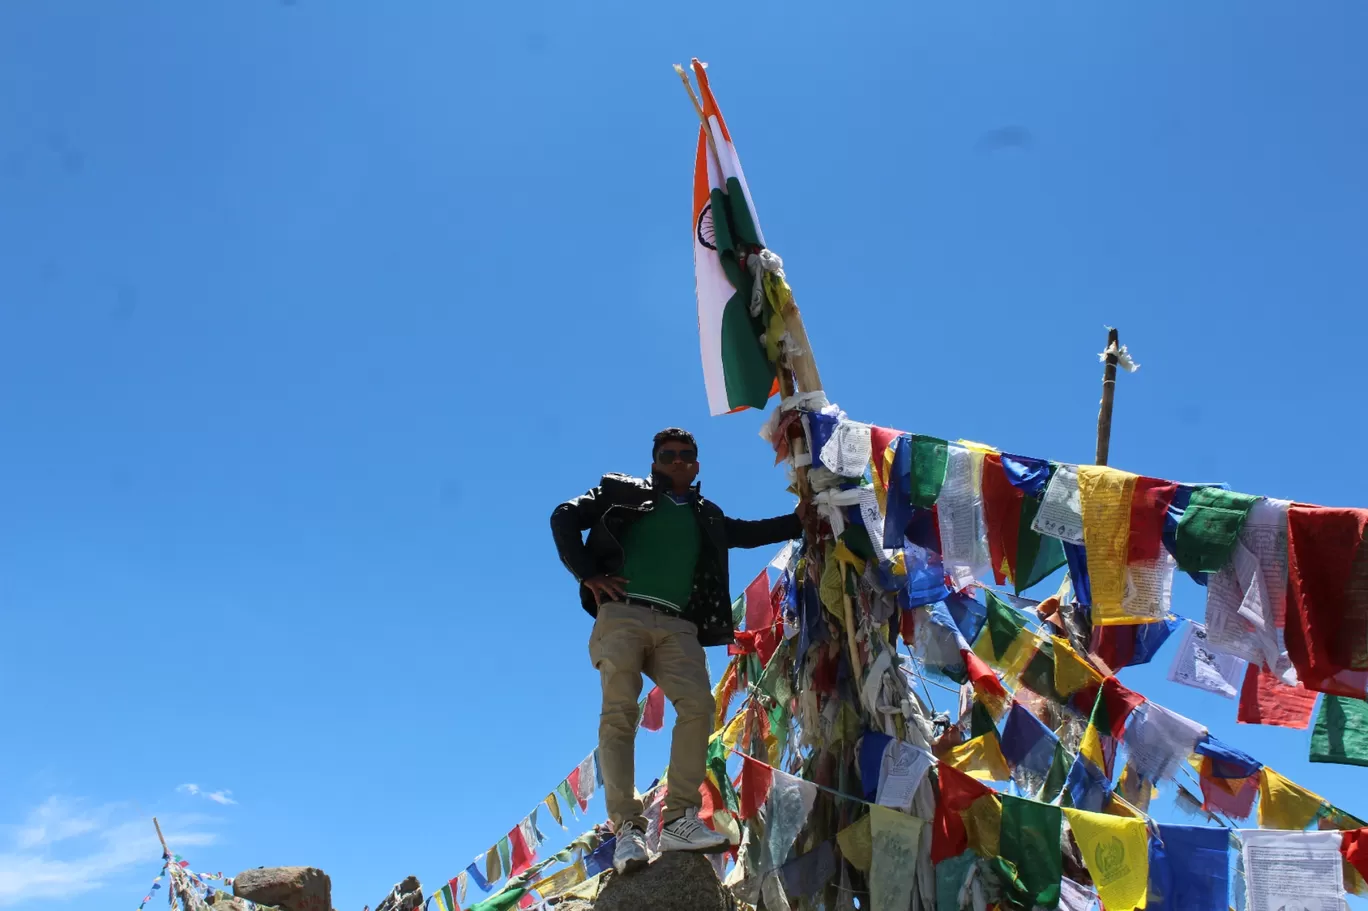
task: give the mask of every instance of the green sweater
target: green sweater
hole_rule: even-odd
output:
[[[677,504],[669,495],[662,492],[651,511],[629,526],[623,544],[625,560],[621,575],[628,580],[626,589],[629,596],[683,611],[690,599],[695,569],[701,546],[700,534],[693,507],[689,503]]]

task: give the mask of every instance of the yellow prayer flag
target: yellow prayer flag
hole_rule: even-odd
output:
[[[1133,911],[1146,907],[1148,879],[1148,831],[1144,820],[1123,818],[1064,807],[1063,812],[1079,846],[1087,869],[1092,876],[1102,902],[1109,911]]]
[[[439,911],[452,911],[448,909],[440,890],[433,894],[434,903]]]
[[[738,711],[721,733],[723,744],[730,750],[735,750],[739,739],[744,730],[747,713]]]
[[[1038,650],[1039,640],[1031,631],[1023,627],[999,658],[993,641],[989,624],[985,624],[973,644],[974,653],[999,672],[1010,682],[1017,681]]]
[[[556,795],[553,793],[547,795],[544,802],[550,813],[557,823],[563,828],[565,828],[562,818],[561,812]]]
[[[567,890],[583,882],[586,877],[586,869],[582,859],[574,864],[552,875],[533,883],[529,888],[539,894],[543,900],[558,896]]]
[[[1259,828],[1300,830],[1306,828],[1316,817],[1326,802],[1322,797],[1301,787],[1265,765],[1260,774],[1259,790],[1258,821]]]
[[[873,806],[870,813],[872,840],[872,856],[869,878],[872,908],[906,909],[910,906],[917,869],[918,849],[925,820],[881,806]]]
[[[995,731],[989,732],[958,745],[941,757],[941,761],[973,778],[983,781],[1008,781],[1011,777],[1010,769],[1001,751],[999,739]]]
[[[867,872],[872,862],[872,837],[871,818],[867,815],[856,822],[846,827],[837,834],[837,841],[844,859],[863,872]]]
[[[1058,636],[1052,636],[1053,649],[1055,661],[1054,670],[1054,685],[1060,695],[1067,697],[1092,684],[1101,684],[1104,679],[1100,673],[1077,654],[1068,639]]]
[[[1000,854],[1000,839],[1002,811],[1000,798],[995,794],[990,793],[977,798],[961,815],[966,830],[968,846],[981,856],[990,859]]]
[[[847,564],[854,568],[857,574],[863,573],[866,566],[866,561],[850,550],[843,540],[838,540],[834,549],[833,555],[842,567]]]
[[[1137,475],[1103,466],[1079,465],[1078,477],[1089,578],[1091,583],[1093,620],[1094,626],[1134,622],[1135,618],[1125,615],[1122,604],[1125,595],[1131,504]]]

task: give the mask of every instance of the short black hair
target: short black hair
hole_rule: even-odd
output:
[[[697,444],[693,435],[684,429],[676,427],[669,427],[657,433],[653,438],[652,461],[654,462],[662,444],[669,442],[681,442],[692,446],[697,454]]]

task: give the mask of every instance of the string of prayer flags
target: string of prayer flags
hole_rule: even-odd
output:
[[[870,808],[871,850],[869,880],[871,903],[874,908],[908,908],[911,903],[920,841],[924,820],[877,805]]]
[[[1301,686],[1288,686],[1268,671],[1250,664],[1247,669],[1240,695],[1237,722],[1245,724],[1259,724],[1286,727],[1301,730],[1309,728],[1315,707],[1317,694]]]
[[[1229,698],[1235,698],[1243,679],[1245,662],[1233,656],[1216,652],[1209,647],[1206,625],[1185,620],[1183,634],[1168,673],[1168,680]]]
[[[1359,699],[1327,694],[1322,700],[1312,733],[1309,760],[1313,762],[1333,763],[1362,766],[1368,766],[1368,702]]]
[[[1245,905],[1252,911],[1303,908],[1337,909],[1343,907],[1342,859],[1340,854],[1341,838],[1339,832],[1308,832],[1241,830],[1240,835],[1243,842],[1242,856],[1247,896]]]
[[[1322,797],[1300,786],[1265,765],[1260,774],[1258,817],[1259,828],[1297,830],[1304,829],[1311,824],[1328,804]]]
[[[1104,466],[1081,465],[1077,469],[1084,537],[1091,588],[1094,626],[1101,626],[1119,623],[1133,623],[1137,620],[1126,613],[1123,604],[1125,598],[1131,503],[1137,475]]]
[[[1063,813],[1082,853],[1085,866],[1092,877],[1102,903],[1110,911],[1132,911],[1145,907],[1148,890],[1149,856],[1148,830],[1144,821],[1064,807]]]
[[[1062,817],[1060,807],[1003,794],[999,843],[1002,859],[1015,868],[1002,878],[1005,886],[1014,886],[1022,907],[1054,908],[1059,903],[1062,877],[1062,858],[1061,843]]]
[[[1181,570],[1191,573],[1214,573],[1219,571],[1229,562],[1241,529],[1252,507],[1259,498],[1215,487],[1200,487],[1193,491],[1184,509],[1177,528],[1174,554]]]
[[[1202,827],[1161,824],[1149,844],[1149,875],[1146,911],[1227,911],[1229,904],[1229,833],[1225,828]]]
[[[1368,667],[1368,545],[1364,541],[1368,523],[1368,510],[1328,508],[1294,505],[1288,509],[1288,589],[1286,627],[1287,652],[1301,682],[1307,689],[1364,699]]]

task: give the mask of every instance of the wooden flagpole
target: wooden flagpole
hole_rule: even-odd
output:
[[[1116,379],[1119,356],[1119,335],[1117,329],[1109,327],[1107,345],[1104,354],[1105,362],[1101,401],[1098,420],[1095,464],[1104,466],[1108,464]]]

